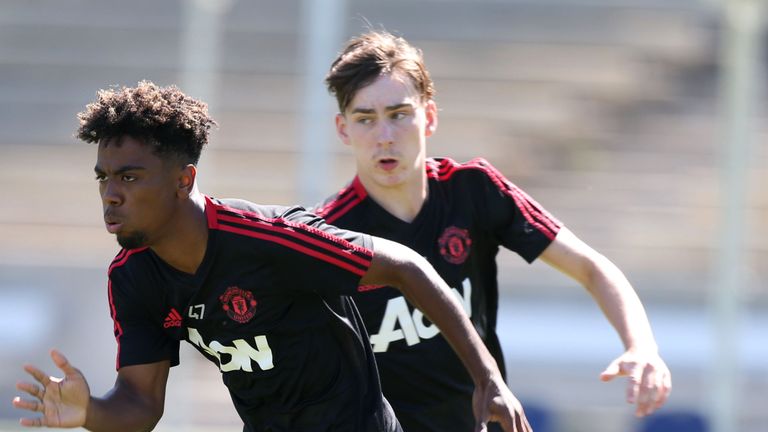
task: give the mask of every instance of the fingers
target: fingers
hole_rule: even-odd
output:
[[[490,416],[490,412],[489,403],[487,401],[483,401],[478,408],[476,417],[475,432],[487,432],[487,422]]]
[[[656,374],[653,368],[646,366],[643,371],[642,377],[638,386],[636,411],[635,414],[639,417],[648,414],[652,409],[655,402],[657,389]]]
[[[671,390],[671,375],[666,367],[658,367],[650,363],[641,368],[637,367],[630,377],[630,381],[628,385],[628,393],[633,390],[634,396],[631,401],[628,394],[628,402],[637,404],[635,415],[639,417],[651,414],[665,403]]]
[[[516,423],[517,431],[526,432],[532,432],[532,428],[529,423],[526,416],[522,415],[517,415],[516,418]]]
[[[43,427],[47,425],[45,422],[44,418],[40,417],[36,418],[21,418],[19,422],[22,426],[29,427]]]
[[[50,377],[41,370],[34,366],[29,364],[24,366],[24,370],[28,373],[37,381],[44,387],[50,383]]]
[[[634,364],[630,366],[625,363],[624,362],[622,367],[624,376],[628,376],[628,380],[626,392],[626,401],[631,404],[637,401],[643,374],[643,369]]]
[[[40,400],[44,398],[45,393],[45,389],[37,385],[25,382],[19,382],[16,384],[16,388],[21,391],[23,391],[36,398]]]
[[[532,428],[529,423],[526,416],[522,413],[522,409],[518,410],[515,410],[512,417],[504,417],[499,420],[503,430],[506,432],[532,432]]]
[[[38,412],[44,412],[44,405],[41,401],[37,400],[26,400],[16,396],[13,400],[13,405],[15,408]]]
[[[50,354],[53,361],[56,366],[66,374],[64,375],[70,375],[78,373],[78,370],[72,366],[64,355],[60,351],[53,349]]]
[[[507,432],[531,432],[532,428],[529,423],[524,413],[523,408],[518,400],[510,392],[507,398],[499,396],[492,399],[491,409],[489,411],[489,420],[500,424],[503,430]]]
[[[643,377],[643,372],[644,368],[639,366],[637,362],[632,361],[628,361],[620,357],[612,362],[600,375],[600,379],[605,382],[610,381],[617,377],[628,376],[628,381],[626,391],[626,399],[628,403],[635,403],[637,399]]]
[[[610,381],[621,374],[620,360],[615,360],[601,373],[600,378],[603,381]]]
[[[648,415],[663,406],[668,398],[671,391],[671,377],[670,372],[666,368],[656,369],[649,366],[653,371],[653,377],[649,379],[651,391],[649,393],[648,399],[644,407],[645,408],[641,413],[638,409],[638,416]]]
[[[662,381],[661,390],[658,398],[655,405],[655,409],[659,408],[665,403],[669,396],[672,388],[671,375],[669,371],[665,371],[662,377]]]

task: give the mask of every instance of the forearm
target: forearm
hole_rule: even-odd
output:
[[[593,249],[577,237],[564,226],[555,239],[540,256],[543,261],[579,282],[593,297],[619,335],[626,349],[645,350],[657,350],[656,344],[643,306],[631,285],[621,270],[607,258]]]
[[[136,432],[151,431],[160,419],[162,415],[162,409],[153,408],[152,404],[141,400],[138,396],[130,394],[130,392],[114,389],[102,398],[91,397],[86,413],[86,421],[84,427],[88,430],[95,432]]]
[[[658,348],[650,324],[643,306],[635,291],[623,273],[610,260],[600,255],[596,260],[595,269],[590,277],[584,284],[618,334],[626,350],[651,350],[655,352]]]
[[[430,264],[421,256],[405,247],[397,250],[396,268],[386,272],[388,280],[382,282],[399,289],[410,303],[422,311],[439,329],[464,364],[476,385],[483,383],[491,377],[500,376],[498,366],[481,339],[459,301],[448,286]],[[376,238],[377,244],[382,240]]]

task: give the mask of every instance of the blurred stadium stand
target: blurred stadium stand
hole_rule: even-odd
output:
[[[421,48],[436,84],[441,125],[430,143],[430,154],[464,160],[481,155],[622,268],[643,298],[675,377],[675,391],[667,409],[705,414],[709,346],[706,302],[712,279],[722,193],[719,177],[721,153],[717,95],[720,18],[717,2],[698,0],[348,0],[344,36],[363,32],[366,21],[402,35]],[[94,98],[97,89],[149,79],[164,85],[182,82],[184,1],[4,0],[0,3],[0,342],[4,348],[0,360],[0,400],[11,400],[24,361],[52,367],[45,353],[50,346],[60,347],[89,377],[97,395],[112,386],[114,351],[105,293],[105,270],[117,247],[103,230],[96,188],[91,177],[95,148],[74,141],[75,114]],[[217,197],[237,196],[265,203],[291,204],[299,201],[301,57],[300,0],[225,1],[212,112],[220,125],[203,160],[202,190]],[[620,351],[620,343],[589,298],[569,280],[540,264],[528,265],[504,250],[499,257],[503,302],[500,323],[508,356],[511,388],[523,399],[536,400],[542,431],[668,431],[663,415],[641,424],[623,401],[624,383],[600,384],[598,374]],[[768,265],[768,159],[764,111],[760,111],[758,137],[751,151],[748,190],[745,303],[743,364],[740,418],[743,432],[768,431],[768,366],[765,359],[768,336]],[[173,369],[165,418],[157,430],[236,430],[237,420],[215,370],[185,347],[185,367]],[[317,140],[330,140],[333,153],[329,194],[350,179],[354,169],[348,152],[330,132]],[[19,413],[0,403],[0,418],[13,422]]]

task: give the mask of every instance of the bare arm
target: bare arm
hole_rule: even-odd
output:
[[[71,365],[61,353],[55,350],[50,353],[53,361],[64,374],[63,379],[49,376],[39,369],[28,364],[25,369],[38,383],[21,382],[16,385],[18,389],[31,395],[34,399],[14,398],[13,405],[18,408],[40,413],[43,416],[32,418],[23,418],[19,421],[23,426],[68,428],[81,426],[92,431],[147,431],[152,429],[162,416],[167,379],[170,366],[168,361],[120,368],[114,388],[100,399],[91,396],[89,387],[82,373]]]
[[[658,353],[658,347],[643,306],[635,291],[621,270],[608,259],[587,245],[566,228],[562,228],[555,239],[540,257],[543,261],[579,282],[593,297],[623,342],[625,353],[610,364],[600,377],[606,381],[618,376],[626,376],[630,378],[627,390],[627,400],[631,403],[637,403],[637,416],[647,415],[663,405],[671,389],[671,376],[668,368]]]
[[[115,385],[103,398],[90,398],[85,424],[85,428],[92,431],[147,431],[152,430],[162,416],[164,408],[165,391],[170,368],[170,361],[164,361],[155,363],[123,367],[119,370]]]
[[[458,300],[452,293],[447,285],[429,263],[414,251],[400,244],[380,238],[374,238],[374,258],[368,271],[360,283],[365,285],[372,284],[380,284],[392,286],[400,290],[409,301],[423,312],[437,326],[456,352],[466,367],[476,386],[473,402],[475,416],[478,422],[476,430],[484,430],[486,420],[498,421],[506,431],[531,431],[530,427],[519,403],[506,386],[495,361],[480,338]]]

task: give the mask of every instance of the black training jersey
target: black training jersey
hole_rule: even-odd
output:
[[[500,245],[512,250],[531,263],[552,241],[562,225],[530,197],[509,181],[485,160],[475,159],[465,164],[459,164],[449,159],[427,159],[428,196],[420,212],[410,224],[390,214],[369,197],[358,178],[319,207],[316,212],[330,223],[340,227],[394,240],[410,247],[427,258],[460,299],[479,333],[504,374],[504,362],[495,329],[498,303],[497,268],[495,259]],[[363,286],[355,299],[368,330],[379,368],[383,390],[405,431],[471,431],[474,424],[471,401],[474,384],[458,357],[436,327],[391,287]]]
[[[374,357],[356,306],[347,295],[355,292],[373,257],[371,236],[339,229],[325,224],[322,219],[299,208],[256,205],[242,200],[218,200],[206,197],[206,213],[209,231],[206,254],[195,275],[180,272],[161,260],[150,248],[120,251],[109,270],[109,298],[118,347],[117,368],[166,360],[179,364],[179,342],[184,339],[217,365],[247,431],[400,431],[396,418],[381,393]]]

